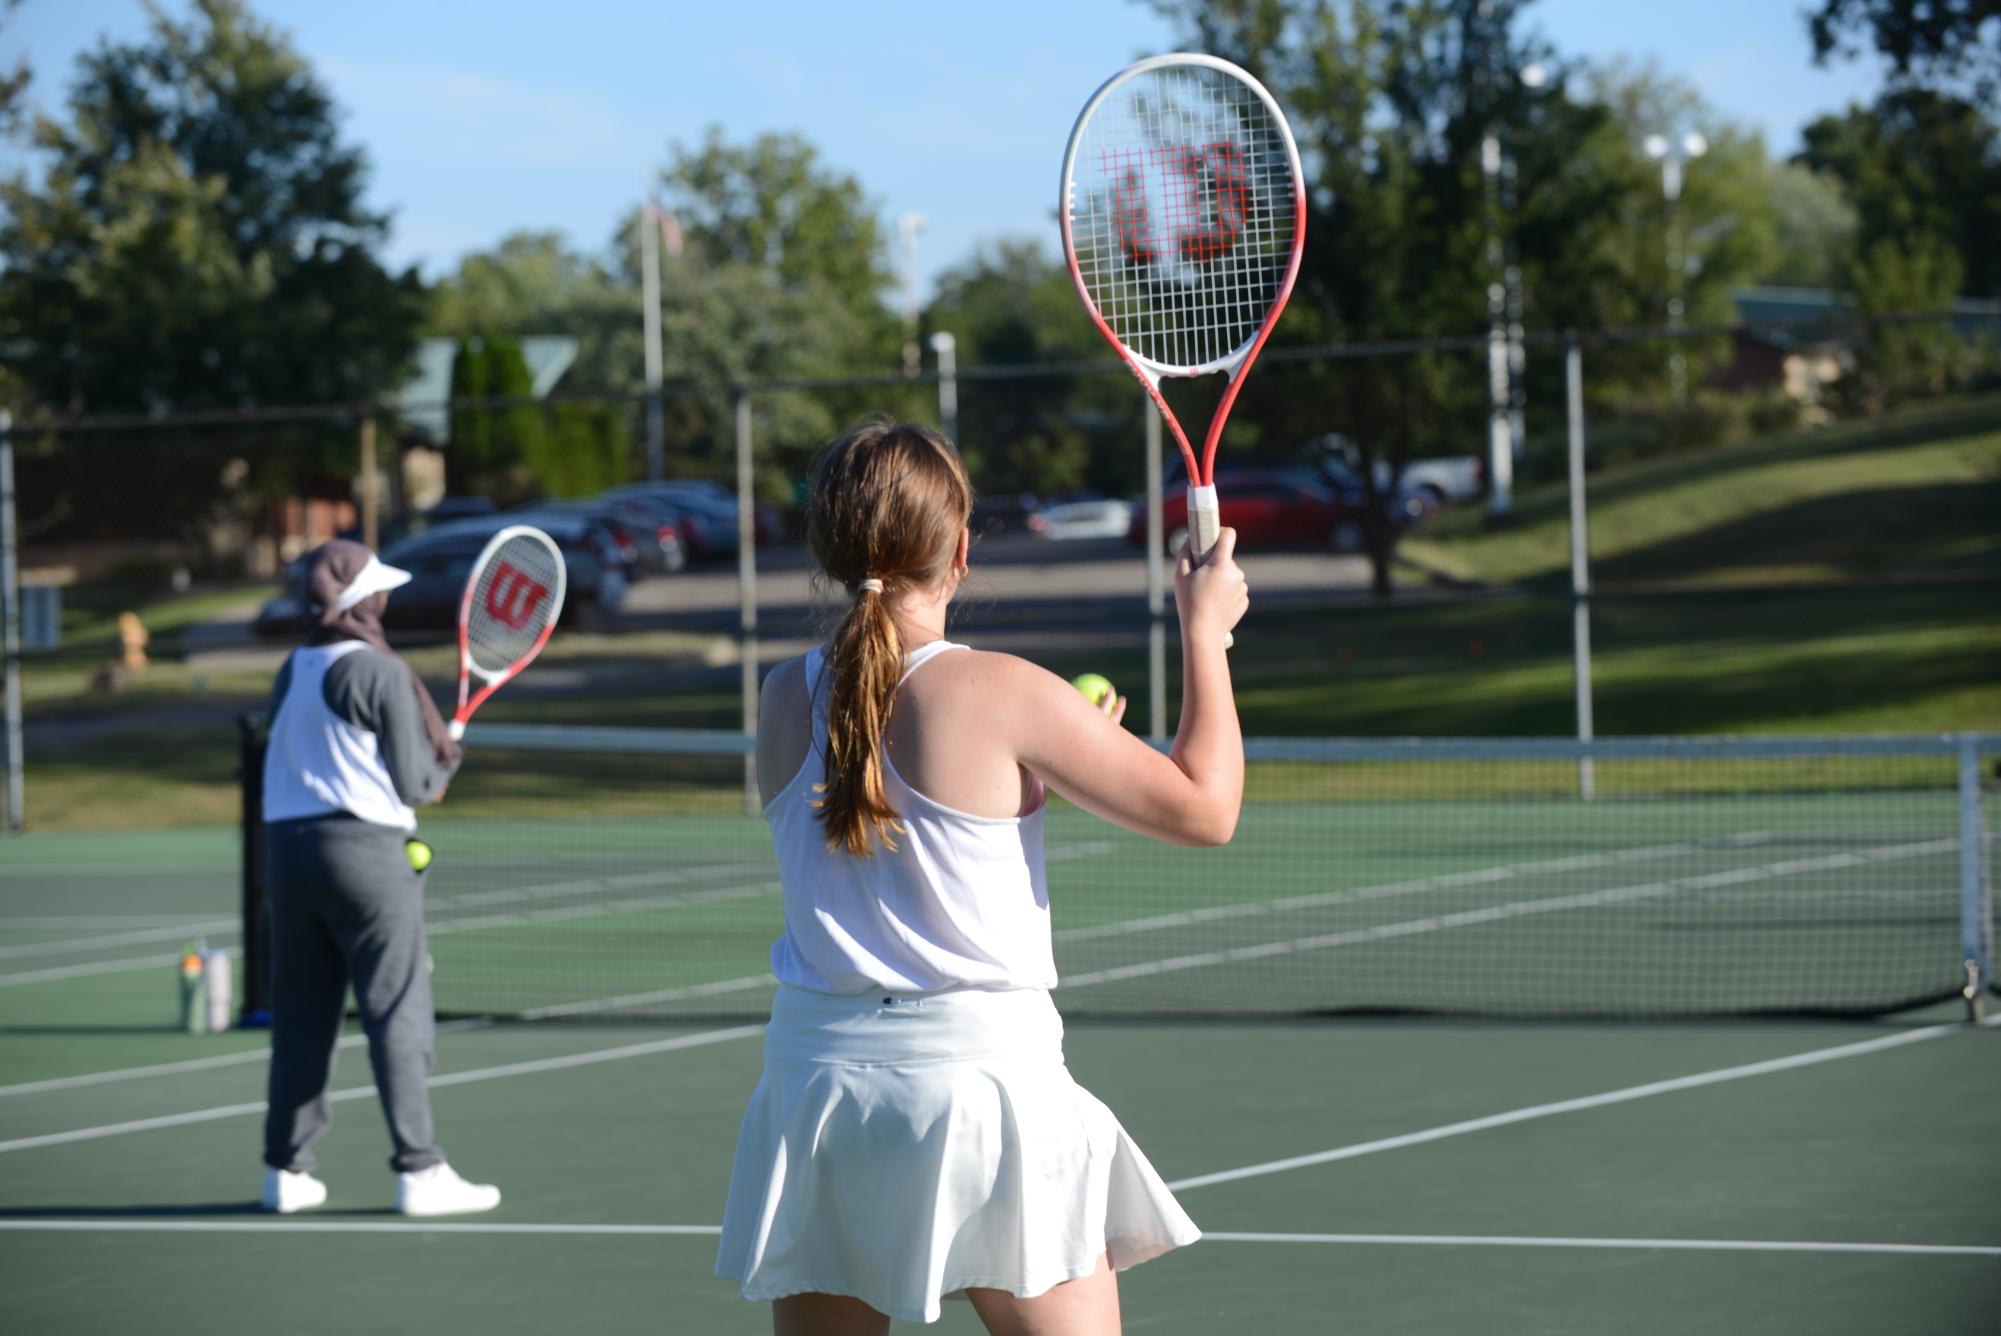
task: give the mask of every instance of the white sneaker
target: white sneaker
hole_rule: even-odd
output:
[[[269,1167],[265,1175],[261,1198],[262,1209],[268,1212],[287,1214],[320,1206],[326,1202],[328,1193],[325,1184],[308,1174]]]
[[[467,1183],[448,1164],[440,1163],[423,1170],[398,1174],[397,1211],[410,1216],[435,1216],[483,1212],[493,1209],[500,1204],[501,1194],[497,1186]]]

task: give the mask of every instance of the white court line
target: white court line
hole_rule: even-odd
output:
[[[735,886],[698,888],[676,894],[441,919],[427,924],[427,934],[434,936],[528,923],[556,922],[679,906],[709,904],[774,894],[781,888],[778,882],[767,879]],[[694,877],[749,868],[765,871],[767,863],[743,862],[692,869],[676,869],[441,897],[431,903],[430,910],[463,906],[511,904],[682,882]],[[0,948],[0,958],[27,957],[173,939],[191,933],[239,933],[241,920],[231,919],[137,932]],[[0,987],[170,966],[179,955],[150,955],[35,970],[0,973]],[[1057,846],[1045,855],[1052,861],[1101,856],[1117,849],[1111,840]]]
[[[1057,941],[1076,941],[1184,926],[1226,918],[1296,910],[1512,880],[1521,877],[1626,865],[1661,858],[1769,843],[1776,837],[1770,832],[1754,832],[1707,841],[1689,841],[1475,869],[1419,879],[1270,900],[1239,903],[1064,930],[1054,934]]]
[[[163,968],[176,964],[180,958],[178,953],[131,957],[37,970],[0,973],[0,987],[4,987],[151,968]],[[240,956],[240,948],[231,947],[227,953],[234,958]]]
[[[1060,978],[1059,990],[1310,951],[1321,950],[1554,912],[1635,902],[1685,891],[1707,889],[1930,854],[1957,847],[1958,840],[1944,839],[1740,868],[1715,873],[1524,901],[1511,901],[1476,909],[1307,937],[1282,940],[1113,967]]]
[[[616,1235],[649,1236],[676,1235],[713,1236],[721,1234],[721,1225],[518,1223],[433,1223],[317,1220],[295,1216],[286,1220],[234,1220],[230,1221],[9,1219],[0,1218],[0,1230],[27,1232],[113,1232],[278,1233],[294,1231],[309,1233],[518,1235]]]
[[[1233,1232],[1204,1232],[1203,1241],[1252,1243],[1606,1249],[1717,1251],[2001,1257],[2001,1246],[1973,1245],[1931,1245],[1863,1242],[1530,1236],[1267,1233]]]
[[[1883,1037],[1618,1089],[1589,1096],[1536,1105],[1367,1142],[1182,1179],[1168,1183],[1168,1188],[1179,1191],[1285,1172],[1413,1146],[1573,1112],[1602,1107],[1885,1051],[1968,1031],[1968,1026],[1955,1023],[1936,1025]]]
[[[476,1069],[429,1078],[426,1084],[433,1089],[521,1075],[580,1067],[725,1042],[761,1034],[765,1027],[760,1023],[587,1052]],[[0,1142],[0,1153],[94,1140],[156,1129],[208,1122],[265,1111],[265,1101],[254,1101]],[[371,1098],[377,1093],[372,1085],[343,1089],[328,1095],[329,1102],[338,1103]]]
[[[89,950],[173,939],[189,934],[240,933],[242,919],[238,917],[226,919],[212,919],[179,925],[79,938],[66,938],[0,948],[0,959],[4,959]]]
[[[1217,1231],[1202,1233],[1203,1242],[1228,1243],[1602,1249],[2001,1257],[2001,1246],[1947,1245],[1828,1241],[1532,1236],[1355,1234]],[[721,1234],[721,1225],[532,1223],[437,1223],[317,1220],[297,1217],[286,1220],[234,1220],[0,1219],[0,1232],[268,1233],[513,1236],[680,1236],[711,1237]]]
[[[213,911],[177,913],[139,914],[20,915],[0,914],[0,931],[55,930],[78,928],[90,929],[121,925],[153,927],[181,924],[211,917]]]
[[[86,1087],[148,1077],[214,1069],[268,1060],[270,1050],[267,1043],[256,1047],[208,1057],[94,1072],[0,1087],[0,1097]],[[484,1028],[494,1023],[486,1019],[471,1018],[437,1024],[435,1033],[442,1034]],[[338,1039],[336,1049],[347,1049],[365,1045],[367,1040],[364,1034],[352,1034]]]

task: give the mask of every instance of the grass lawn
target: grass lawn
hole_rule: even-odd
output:
[[[1653,460],[1586,479],[1594,584],[1761,583],[1870,580],[1895,572],[2001,574],[2001,394],[1949,399],[1882,418],[1862,420]],[[1570,565],[1567,486],[1555,482],[1519,494],[1516,526],[1490,532],[1478,507],[1452,511],[1403,545],[1408,556],[1460,578],[1492,583],[1567,584]]]

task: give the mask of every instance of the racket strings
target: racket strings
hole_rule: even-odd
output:
[[[1131,78],[1100,105],[1080,134],[1068,199],[1079,276],[1109,328],[1134,354],[1166,367],[1187,369],[1220,363],[1253,339],[1280,294],[1293,251],[1298,191],[1285,132],[1261,96],[1230,73],[1191,64],[1151,70]]]
[[[472,667],[485,676],[495,676],[514,668],[533,653],[560,610],[562,558],[549,541],[538,536],[525,534],[507,539],[492,552],[476,576],[466,614],[466,649]]]

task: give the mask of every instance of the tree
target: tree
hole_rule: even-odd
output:
[[[0,182],[0,336],[22,347],[16,366],[31,398],[59,413],[178,410],[374,399],[393,387],[410,361],[423,294],[416,272],[389,274],[373,253],[387,237],[387,220],[362,206],[366,164],[360,149],[340,143],[335,108],[324,88],[281,34],[254,19],[238,0],[198,0],[185,22],[156,10],[147,39],[130,45],[107,42],[80,58],[65,122],[39,117],[32,135],[44,169]],[[253,482],[278,487],[313,471],[352,471],[350,430],[333,428],[288,452],[248,450],[242,437],[194,438],[160,449],[124,444],[114,465],[81,442],[34,460],[36,504],[58,506],[64,495],[87,490],[92,517],[149,533],[196,523],[215,505],[217,472],[231,455],[246,454]],[[127,483],[107,490],[106,475]]]
[[[1774,264],[1759,275],[1760,281],[1771,284],[1829,289],[1846,283],[1858,224],[1857,212],[1838,178],[1796,162],[1773,164],[1768,189],[1776,217],[1778,244]]]
[[[1977,99],[1991,102],[2001,81],[2001,4],[1994,0],[1821,0],[1820,6],[1806,15],[1816,65],[1824,65],[1834,56],[1851,59],[1860,53],[1859,41],[1866,39],[1890,63],[1893,76],[1898,82],[1966,80]]]
[[[1137,440],[1142,400],[1140,389],[1125,377],[1056,377],[1000,382],[965,381],[960,385],[959,444],[975,482],[983,491],[1062,491],[1084,487],[1114,493],[1132,492],[1144,460]],[[1106,348],[1081,311],[1068,269],[1034,240],[1012,239],[986,246],[939,278],[937,294],[925,317],[930,328],[952,332],[965,363],[986,366],[1105,359]]]
[[[1647,132],[1702,129],[1716,147],[1687,181],[1678,218],[1696,264],[1685,278],[1691,320],[1719,313],[1725,288],[1769,263],[1773,222],[1761,189],[1765,165],[1755,137],[1720,122],[1683,85],[1615,68],[1595,77],[1563,64],[1545,44],[1516,34],[1519,0],[1155,0],[1193,45],[1237,61],[1268,84],[1288,113],[1310,174],[1306,256],[1279,342],[1310,343],[1468,334],[1486,327],[1490,217],[1519,265],[1526,322],[1542,328],[1662,322],[1666,304],[1666,215],[1657,169],[1640,151]],[[1264,449],[1282,453],[1333,430],[1356,443],[1371,492],[1367,530],[1378,594],[1389,592],[1394,478],[1420,447],[1459,453],[1476,440],[1486,381],[1478,365],[1461,353],[1426,352],[1402,358],[1267,366],[1248,381],[1234,417]],[[1660,348],[1628,347],[1593,356],[1597,390],[1661,385],[1666,359]],[[1482,143],[1491,133],[1514,164],[1516,206],[1496,211],[1482,167]],[[1531,400],[1553,401],[1561,392],[1554,358],[1530,363]],[[1387,465],[1391,486],[1376,487],[1377,463]]]
[[[1967,293],[1985,297],[2001,296],[2001,253],[1994,244],[2001,231],[2001,128],[1977,106],[1958,98],[1926,89],[1905,88],[1886,91],[1871,107],[1852,106],[1843,113],[1821,117],[1802,130],[1804,146],[1796,161],[1841,182],[1857,213],[1857,253],[1866,254],[1883,242],[1914,248],[1922,238],[1937,239],[1956,253]]]

